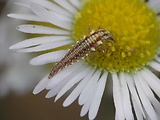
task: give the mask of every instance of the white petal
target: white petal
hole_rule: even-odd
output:
[[[119,81],[120,81],[116,73],[112,73],[113,85],[113,95],[114,101],[116,112],[117,120],[125,120],[124,115],[123,106],[122,103],[123,105],[122,99],[122,95]]]
[[[160,63],[160,57],[156,56],[155,59],[156,61]]]
[[[91,69],[90,67],[86,68],[88,67],[84,68],[84,71],[82,68],[82,71],[81,71],[72,78],[61,90],[56,97],[55,100],[56,101],[63,95],[71,88],[77,83],[84,78]]]
[[[82,117],[86,115],[89,109],[90,105],[89,101],[88,103],[89,99],[87,102],[88,104],[83,105],[81,110],[80,115]],[[90,95],[89,97],[91,97]]]
[[[67,22],[62,20],[58,18],[53,14],[51,12],[40,6],[35,4],[31,4],[31,8],[34,13],[46,20],[54,25],[56,25],[60,27],[65,29],[69,30],[73,29],[70,27],[72,26],[70,22]]]
[[[37,85],[34,89],[33,92],[33,94],[37,94],[43,90],[45,89],[46,85],[47,85],[49,80],[48,79],[48,73]]]
[[[8,49],[20,49],[33,46],[44,44],[57,42],[61,41],[64,41],[72,38],[65,36],[45,36],[43,37],[39,37],[27,39],[23,41],[13,45]]]
[[[139,82],[140,82],[146,95],[150,98],[151,98],[152,101],[154,98],[155,98],[153,93],[151,89],[144,79],[143,78],[140,73],[137,73],[137,75],[140,80]]]
[[[160,1],[158,0],[149,0],[148,3],[149,7],[153,9],[156,9],[158,11],[156,12],[160,12]]]
[[[154,109],[149,100],[144,93],[144,92],[140,83],[140,80],[138,76],[137,75],[133,75],[137,90],[138,93],[141,100],[143,106],[147,113],[151,119],[152,120],[157,120],[157,117]]]
[[[129,92],[125,78],[125,76],[123,72],[121,72],[119,77],[120,79],[121,85],[122,93],[123,107],[124,105],[123,109],[124,107],[124,113],[126,120],[134,120],[134,117],[133,116],[131,102]]]
[[[158,63],[155,61],[151,61],[149,65],[150,66],[154,69],[160,72],[160,63]]]
[[[55,2],[67,10],[71,13],[73,14],[77,13],[77,11],[70,3],[65,0],[54,0],[54,2]]]
[[[108,73],[104,73],[98,82],[98,87],[96,91],[95,95],[90,106],[89,115],[89,119],[91,119],[92,120],[93,118],[94,120],[97,115],[100,105],[101,101],[104,91],[107,79]]]
[[[59,47],[67,45],[73,43],[73,41],[72,41],[66,40],[68,41],[63,41],[52,43],[48,44],[50,43],[46,44],[43,44],[35,47],[27,48],[19,50],[17,51],[20,52],[38,52],[42,51],[49,50]]]
[[[90,80],[85,87],[81,94],[79,98],[79,101],[78,101],[80,105],[82,105],[88,100],[90,95],[93,91],[95,88],[94,87],[98,80],[99,80],[100,74],[101,72],[100,71],[96,71]]]
[[[64,86],[65,84],[66,86],[66,82],[67,83],[76,75],[81,71],[83,70],[83,67],[82,67],[75,69],[72,73],[65,77],[62,81],[58,83],[54,86],[53,86],[46,96],[47,98],[52,97],[58,94],[60,91]],[[71,69],[73,69],[72,67]]]
[[[64,16],[72,17],[73,15],[59,6],[55,4],[54,3],[47,0],[29,0],[41,6],[53,11]]]
[[[146,82],[152,89],[157,95],[159,98],[160,96],[160,86],[159,88],[160,84],[160,81],[158,77],[157,79],[157,75],[156,77],[152,72],[145,68],[146,69],[141,70],[141,72],[140,72]]]
[[[81,4],[80,1],[76,0],[69,0],[69,2],[71,2],[76,8],[80,9],[81,8]]]
[[[25,1],[26,3],[25,2],[24,4],[24,0],[23,3],[19,3],[21,2],[19,0],[18,2],[14,2],[15,5],[18,5],[22,7],[30,8],[29,4],[31,4],[27,2],[29,2],[30,1]]]
[[[137,74],[138,76],[141,80],[140,81],[144,91],[146,95],[149,99],[152,104],[156,110],[160,112],[160,102],[155,98],[154,94],[149,86],[146,82],[142,77],[141,74]]]
[[[35,15],[31,14],[27,14],[15,13],[11,13],[7,15],[9,17],[22,20],[34,21],[39,22],[46,22],[48,21],[44,19]]]
[[[32,59],[30,62],[30,64],[35,65],[42,65],[46,64],[60,61],[60,59],[64,57],[64,55],[69,51],[65,50],[60,50],[62,51],[51,52],[44,54],[41,55]]]
[[[25,25],[21,25],[17,27],[18,30],[22,32],[36,34],[48,34],[63,35],[69,35],[72,33],[70,32],[65,30],[54,28],[44,26],[36,25],[27,24]]]
[[[72,24],[73,21],[74,20],[65,16],[54,12],[50,12],[52,15],[61,20],[65,22],[67,22],[71,24]]]
[[[65,79],[56,86],[49,91],[45,97],[48,98],[49,98],[53,97],[59,93],[59,92],[63,87],[70,79],[70,77],[66,77]]]
[[[132,76],[131,76],[127,74],[125,74],[127,85],[128,83],[128,87],[130,91],[134,101],[135,101],[136,107],[138,107],[138,108],[140,112],[141,113],[137,113],[140,115],[144,115],[143,116],[145,119],[146,117],[144,113],[143,108],[138,95],[134,85]]]
[[[82,116],[86,115],[90,108],[90,106],[95,95],[98,85],[98,83],[97,83],[93,85],[94,89],[92,91],[89,95],[87,100],[84,104],[81,110],[80,116],[82,117]]]
[[[61,11],[59,11],[57,12],[57,10],[56,11],[49,11],[56,16],[55,17],[57,17],[60,18],[61,20],[68,21],[68,22],[72,22],[71,17],[73,17],[73,15],[69,14],[70,13],[65,11],[65,12],[68,15],[69,14],[70,15],[70,17],[66,17],[66,15],[61,14]],[[44,6],[47,7],[48,10],[50,10],[48,9],[49,6],[45,6],[46,4],[50,4],[50,2],[45,0],[41,0],[41,3],[39,2],[40,0],[38,2],[36,0],[34,0],[34,2],[36,2],[37,5]],[[30,5],[27,5],[27,4],[18,4],[31,9]],[[52,3],[52,8],[54,6],[54,10],[56,6],[57,8],[60,8],[60,7],[54,4],[54,3]],[[64,11],[64,10],[61,8],[62,11]],[[44,4],[44,5],[41,4]],[[32,1],[33,2],[33,1]],[[45,2],[44,2],[45,1]],[[67,13],[68,13],[68,14]]]
[[[95,70],[93,69],[91,69],[91,70],[88,74],[77,86],[66,99],[63,104],[64,107],[65,105],[65,107],[70,105],[81,93],[82,91],[85,87],[88,82],[92,76]]]
[[[138,120],[144,120],[143,117],[143,115],[140,109],[139,108],[138,104],[137,103],[133,97],[134,96],[131,96],[132,102],[134,109],[137,119]]]
[[[73,72],[76,70],[77,70],[84,67],[85,66],[81,66],[83,65],[82,62],[78,61],[80,62],[74,63],[74,64],[69,66],[65,68],[61,71],[57,73],[54,77],[51,78],[49,83],[48,84],[46,88],[48,89],[52,89],[53,88],[62,81],[68,76],[70,76],[72,73]]]

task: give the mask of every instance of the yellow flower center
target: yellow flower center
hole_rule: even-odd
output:
[[[75,15],[75,19],[73,29],[73,38],[76,40],[80,40],[85,35],[87,36],[89,33],[88,27],[96,31],[99,27],[105,29],[110,30],[115,40],[113,43],[109,42],[106,42],[96,48],[96,51],[89,54],[85,59],[89,64],[93,66],[102,70],[106,70],[112,72],[126,71],[127,72],[135,72],[139,69],[145,66],[148,62],[152,60],[156,54],[159,44],[159,33],[160,31],[159,26],[159,22],[156,13],[152,10],[148,8],[147,4],[139,0],[88,0],[84,5],[80,11]]]

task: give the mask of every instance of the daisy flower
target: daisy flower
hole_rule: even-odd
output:
[[[83,37],[91,34],[89,29],[96,32],[100,27],[111,32],[114,39],[113,42],[106,41],[102,44],[95,48],[95,51],[90,53],[72,65],[68,66],[49,79],[49,75],[47,74],[34,89],[33,93],[36,94],[45,89],[49,91],[46,96],[47,99],[55,96],[55,101],[62,97],[67,91],[71,92],[65,100],[63,104],[64,107],[68,106],[77,99],[80,106],[82,104],[81,116],[88,114],[89,119],[91,120],[96,118],[98,112],[105,87],[110,74],[112,78],[113,84],[113,95],[115,110],[115,120],[134,120],[135,116],[139,120],[147,119],[154,120],[159,120],[160,106],[159,100],[160,94],[160,81],[156,73],[160,72],[159,42],[160,32],[159,14],[160,8],[160,0],[154,0],[147,1],[137,0],[78,0],[31,0],[29,4],[18,3],[18,4],[31,10],[33,12],[29,14],[23,13],[12,13],[7,16],[28,21],[30,23],[18,26],[17,29],[22,32],[37,35],[39,36],[27,39],[10,47],[10,49],[25,53],[41,52],[44,51],[42,55],[34,58],[29,62],[33,65],[41,65],[59,62],[67,53],[69,48],[72,49],[71,45],[75,45],[79,40],[83,40]]]

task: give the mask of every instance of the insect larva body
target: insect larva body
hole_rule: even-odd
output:
[[[53,77],[58,72],[64,68],[72,64],[80,59],[84,57],[89,53],[92,51],[95,51],[96,47],[103,43],[103,41],[108,39],[113,40],[112,33],[111,35],[110,31],[102,29],[101,29],[96,30],[98,31],[92,32],[87,36],[85,38],[81,40],[74,46],[69,51],[54,67],[51,71],[48,77],[49,79]]]

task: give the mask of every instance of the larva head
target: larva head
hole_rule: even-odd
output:
[[[99,45],[103,43],[105,41],[112,41],[110,42],[114,41],[114,39],[110,31],[108,30],[103,29],[99,29],[96,33],[98,34],[96,34],[97,36],[97,44]]]
[[[89,40],[91,44],[90,45],[95,48],[100,45],[104,43],[106,41],[111,41],[112,42],[114,40],[112,35],[110,31],[108,30],[103,29],[99,29],[95,32],[91,32],[93,33],[88,37],[89,39],[87,40]]]
[[[108,30],[103,30],[104,34],[104,35],[103,39],[106,40],[114,40],[114,39],[111,32]]]

